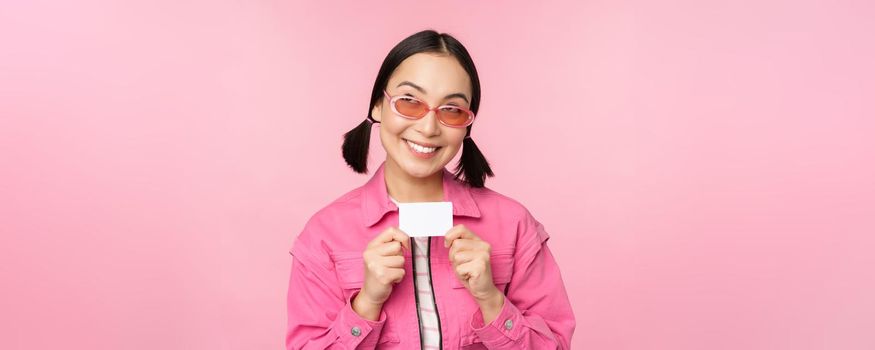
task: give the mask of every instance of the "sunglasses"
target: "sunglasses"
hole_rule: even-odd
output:
[[[473,112],[463,107],[454,105],[443,105],[433,108],[423,101],[408,95],[402,95],[390,96],[385,89],[384,94],[389,101],[392,111],[400,116],[409,119],[416,120],[422,118],[431,111],[435,111],[436,116],[440,123],[446,126],[458,128],[467,127],[473,123],[475,116]]]

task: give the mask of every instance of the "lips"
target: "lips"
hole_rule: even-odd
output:
[[[423,147],[434,148],[441,148],[441,146],[436,145],[428,143],[418,142],[407,139],[402,139],[404,140],[418,145]]]
[[[420,144],[404,139],[404,143],[405,142],[412,155],[418,158],[425,159],[429,159],[435,156],[437,152],[441,147],[425,147]]]

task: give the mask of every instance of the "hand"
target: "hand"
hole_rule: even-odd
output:
[[[370,242],[363,253],[365,276],[363,286],[353,302],[353,309],[363,317],[373,320],[377,320],[383,304],[389,298],[395,284],[399,283],[405,275],[403,249],[410,249],[409,236],[395,227],[389,227]]]
[[[460,224],[453,227],[445,234],[445,247],[449,247],[449,259],[459,280],[481,306],[488,302],[494,304],[502,293],[493,283],[490,260],[491,248],[490,244],[482,240],[465,226]]]

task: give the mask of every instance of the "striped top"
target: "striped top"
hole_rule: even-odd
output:
[[[420,322],[420,333],[422,336],[422,350],[439,350],[441,335],[439,328],[439,322],[434,300],[432,286],[429,279],[430,264],[428,260],[428,254],[430,237],[413,237],[413,243],[414,269],[416,273],[415,282],[418,304],[418,314]],[[390,196],[389,198],[396,204],[400,203]]]

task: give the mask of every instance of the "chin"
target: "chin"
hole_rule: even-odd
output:
[[[422,164],[411,164],[411,162],[407,162],[401,167],[405,172],[414,177],[421,178],[425,178],[435,173],[435,169],[434,166]]]

